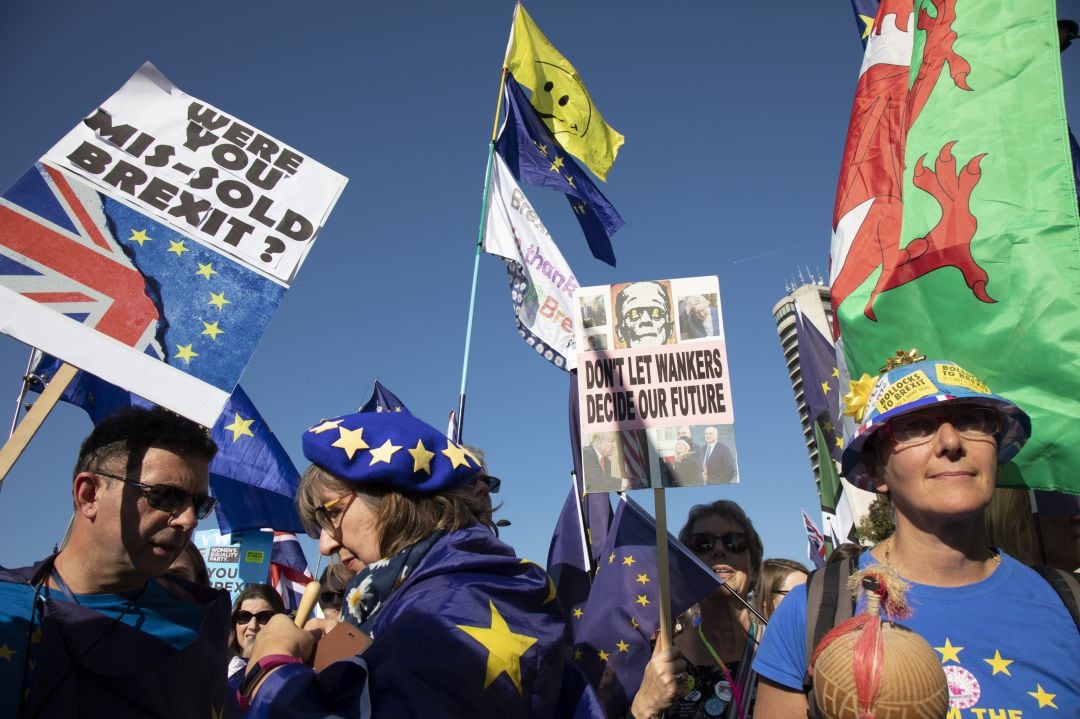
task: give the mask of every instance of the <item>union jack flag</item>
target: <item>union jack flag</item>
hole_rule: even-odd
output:
[[[825,566],[826,561],[825,554],[825,539],[822,533],[815,524],[805,510],[801,510],[805,529],[808,540],[808,557],[814,564],[818,568]]]
[[[308,568],[307,562],[295,533],[287,532],[275,532],[271,554],[270,583],[281,596],[286,609],[294,612],[299,606],[306,586],[314,579]]]
[[[3,284],[26,297],[125,344],[160,358],[164,354],[156,337],[159,311],[145,291],[145,279],[110,231],[100,195],[84,184],[70,182],[64,174],[55,168],[39,164],[32,168],[0,198],[0,274]]]

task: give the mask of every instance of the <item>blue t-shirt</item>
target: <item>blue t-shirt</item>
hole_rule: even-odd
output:
[[[74,595],[79,604],[164,640],[177,650],[184,649],[196,639],[206,611],[201,605],[179,599],[152,580],[144,590],[120,594]],[[19,696],[24,687],[23,672],[34,665],[41,632],[40,616],[35,617],[31,628],[35,589],[27,584],[0,582],[0,717],[18,716]],[[42,595],[55,600],[67,601],[67,596],[59,590],[44,588]]]
[[[987,579],[962,587],[936,587],[912,583],[907,599],[915,614],[901,623],[920,634],[936,651],[949,682],[950,710],[946,719],[989,719],[993,717],[1078,717],[1080,706],[1080,633],[1059,596],[1040,575],[1013,559],[1001,553],[1001,563]],[[801,691],[806,665],[806,587],[797,587],[791,591],[773,615],[753,667],[761,675],[783,686]],[[867,552],[860,558],[860,569],[874,562]]]

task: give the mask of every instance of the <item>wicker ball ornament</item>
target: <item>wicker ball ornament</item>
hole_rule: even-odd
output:
[[[868,611],[834,628],[816,648],[811,669],[814,695],[820,714],[828,719],[942,719],[949,709],[949,693],[947,680],[935,651],[921,636],[899,624],[882,620],[878,615],[879,605],[885,601],[887,615],[910,615],[903,603],[903,582],[894,575],[886,580],[876,567],[854,576],[868,592]],[[891,596],[887,585],[900,596]]]

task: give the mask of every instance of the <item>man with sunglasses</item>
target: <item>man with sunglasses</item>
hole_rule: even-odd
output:
[[[204,428],[167,410],[131,407],[104,419],[82,444],[73,477],[74,514],[68,538],[61,551],[32,567],[0,572],[0,716],[149,716],[172,717],[210,716],[221,711],[225,694],[226,650],[230,609],[227,594],[164,573],[188,544],[196,524],[212,510],[215,502],[208,496],[209,464],[217,449]]]
[[[858,487],[889,495],[894,512],[896,533],[859,558],[860,569],[881,562],[910,584],[906,601],[915,613],[901,623],[923,636],[937,654],[949,684],[950,718],[998,716],[1034,716],[1049,712],[1063,716],[1080,706],[1080,635],[1061,598],[1041,575],[987,544],[983,515],[993,495],[1001,465],[1014,458],[1031,434],[1030,418],[1016,404],[992,392],[982,381],[952,362],[925,359],[914,351],[892,358],[877,381],[865,375],[845,397],[846,411],[860,423],[843,452],[843,474]],[[754,665],[762,678],[757,705],[759,719],[807,715],[807,589],[796,587],[774,614]]]

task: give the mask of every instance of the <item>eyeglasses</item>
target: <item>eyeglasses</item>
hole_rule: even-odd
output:
[[[729,532],[719,535],[714,535],[706,533],[696,533],[689,536],[687,546],[696,553],[705,553],[711,551],[717,542],[721,543],[724,549],[728,552],[740,553],[746,551],[748,546],[748,535],[740,532]]]
[[[216,505],[216,500],[206,494],[192,494],[178,487],[167,485],[150,485],[96,469],[91,471],[95,474],[123,482],[136,488],[141,491],[152,508],[172,514],[178,514],[184,510],[190,500],[197,519],[203,519],[207,517]]]
[[[235,614],[235,623],[241,625],[248,624],[253,618],[260,625],[266,625],[275,614],[274,610],[265,610],[255,613],[250,612],[245,610],[241,610]]]
[[[327,531],[331,536],[336,536],[340,526],[339,522],[334,521],[343,515],[347,510],[356,496],[355,492],[338,497],[315,508],[314,512],[317,523],[320,529]],[[349,501],[339,509],[333,512],[329,511],[345,499]]]
[[[882,429],[888,433],[897,446],[913,446],[930,441],[936,434],[941,424],[947,421],[963,438],[979,440],[996,435],[1001,430],[1001,416],[995,409],[979,406],[961,406],[933,411],[917,412],[903,415],[892,420],[883,425]]]

